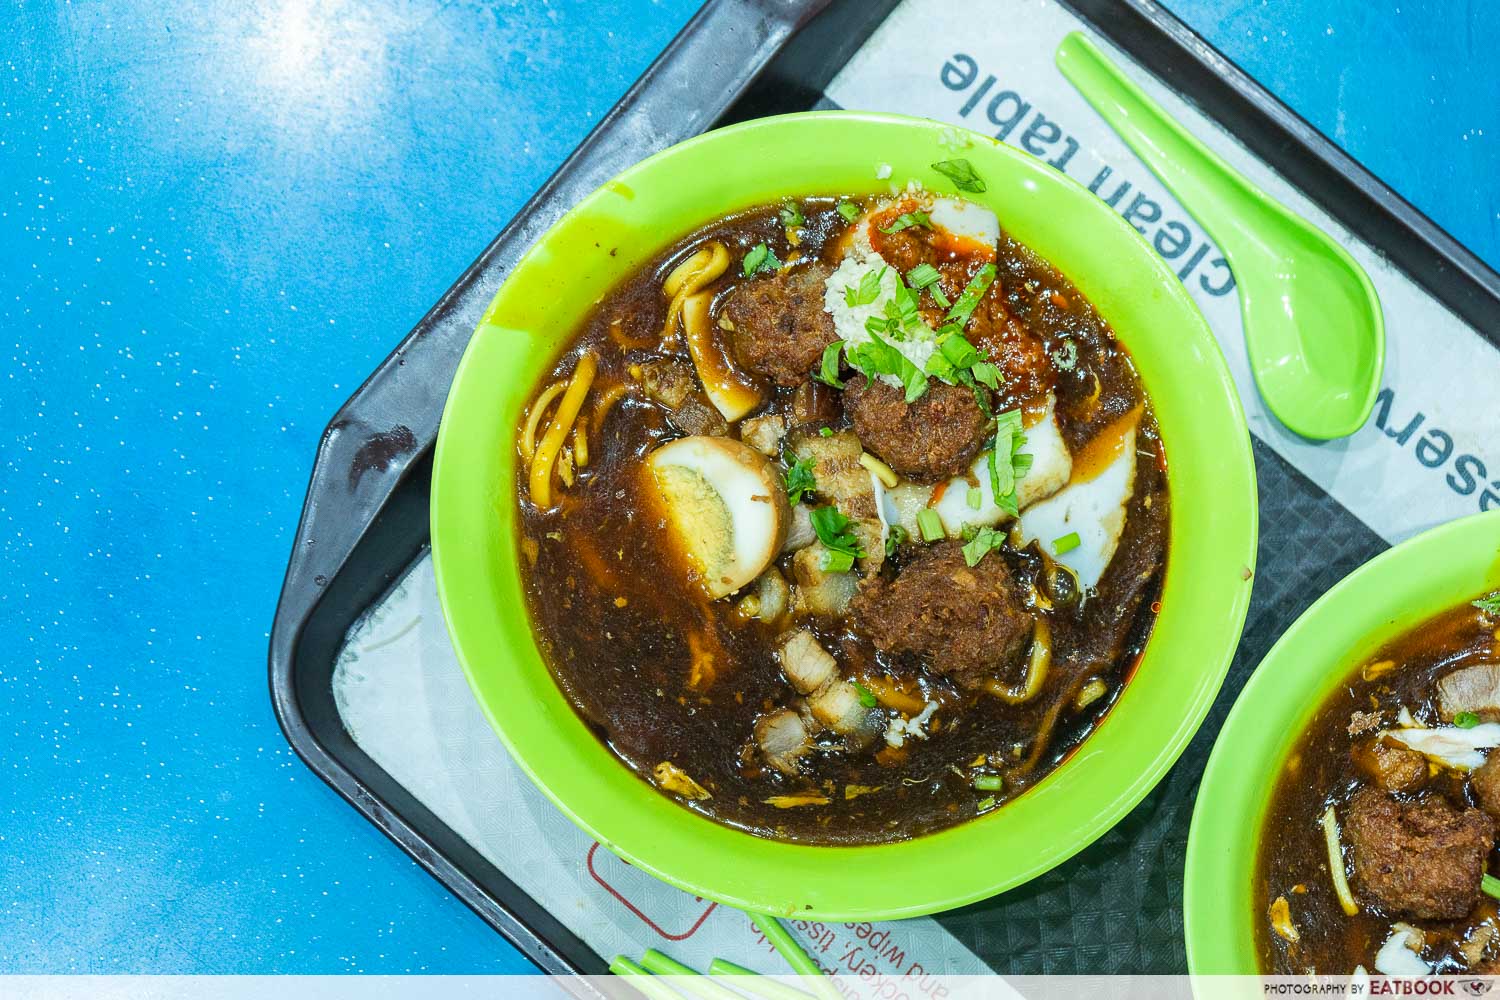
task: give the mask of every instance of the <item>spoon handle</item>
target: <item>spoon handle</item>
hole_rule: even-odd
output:
[[[1061,72],[1199,222],[1231,262],[1237,236],[1253,236],[1254,217],[1275,209],[1268,196],[1180,125],[1080,32],[1071,32],[1060,44],[1054,58]]]

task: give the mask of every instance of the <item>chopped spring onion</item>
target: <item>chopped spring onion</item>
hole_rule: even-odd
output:
[[[1478,725],[1480,721],[1479,717],[1474,713],[1465,711],[1457,713],[1454,717],[1453,724],[1457,727],[1463,729],[1471,729]]]
[[[853,222],[860,214],[860,208],[852,203],[847,202],[841,202],[835,207],[838,214],[848,222]]]
[[[987,263],[973,276],[946,315],[948,321],[957,323],[961,327],[965,326],[983,296],[995,279],[997,269],[993,263]]]
[[[832,428],[825,426],[819,429],[819,435],[825,438],[829,438],[833,436],[834,432]]]
[[[806,495],[815,491],[816,485],[813,469],[813,460],[809,458],[795,460],[785,475],[784,480],[788,500],[791,505],[797,505]]]
[[[929,507],[919,512],[916,519],[918,528],[923,540],[928,543],[939,541],[945,537],[945,533],[941,518],[937,511]]]
[[[920,290],[936,283],[942,275],[929,263],[923,262],[909,271],[906,276],[907,283],[912,288]]]
[[[983,504],[983,493],[981,489],[976,487],[972,487],[967,490],[966,499],[966,503],[970,509],[978,510],[982,508]]]
[[[794,201],[788,201],[779,211],[779,216],[784,226],[790,228],[804,225],[805,220],[799,205]]]
[[[888,227],[881,227],[880,232],[887,234],[892,234],[912,227],[931,228],[931,223],[927,213],[920,211],[901,213]]]
[[[1482,878],[1481,888],[1484,893],[1500,900],[1500,880],[1489,874],[1485,873]]]
[[[1346,915],[1353,916],[1360,911],[1349,887],[1340,840],[1340,832],[1334,809],[1331,804],[1321,817],[1328,857],[1329,868],[1337,899]]]
[[[1079,534],[1074,531],[1053,540],[1053,550],[1056,555],[1062,555],[1079,547],[1081,540]]]
[[[995,806],[996,799],[992,796],[988,796],[976,802],[976,808],[978,812],[984,812]]]
[[[872,708],[878,704],[876,696],[866,687],[857,681],[850,679],[849,683],[856,689],[860,703],[863,707]]]
[[[844,388],[844,383],[839,377],[839,370],[840,354],[843,348],[843,341],[835,341],[826,346],[823,352],[819,372],[814,376],[820,381],[835,388]]]
[[[975,171],[971,162],[965,158],[956,158],[932,163],[931,168],[952,180],[959,190],[974,193],[982,193],[986,191],[986,184]]]
[[[976,790],[985,791],[999,791],[1003,789],[1004,785],[1003,778],[999,775],[989,774],[985,774],[976,777],[973,781],[973,786]]]
[[[780,268],[781,263],[770,249],[767,244],[762,242],[758,244],[747,253],[742,263],[743,273],[747,278],[762,272],[773,272]]]
[[[968,368],[980,360],[980,354],[977,348],[960,334],[952,334],[941,341],[939,348],[944,357],[956,368]]]
[[[1496,615],[1500,615],[1500,591],[1496,591],[1482,598],[1476,600],[1472,602],[1473,606],[1488,614]]]
[[[822,555],[821,567],[825,572],[836,573],[848,572],[853,566],[855,557],[851,552],[826,549]]]

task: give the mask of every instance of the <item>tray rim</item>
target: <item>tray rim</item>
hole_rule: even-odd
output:
[[[1258,158],[1287,179],[1489,341],[1500,346],[1500,274],[1341,149],[1171,13],[1152,0],[1058,0],[1088,26],[1215,123],[1227,129]],[[268,680],[275,715],[291,747],[312,771],[546,973],[575,974],[585,970],[579,956],[563,955],[451,858],[436,849],[424,832],[376,794],[314,734],[295,695],[296,645],[317,600],[297,609],[293,591],[312,568],[298,556],[314,540],[305,533],[320,497],[317,473],[309,487],[273,627]],[[405,364],[404,356],[489,255],[487,250],[334,416],[319,443],[321,460],[360,403]],[[411,469],[431,454],[431,442],[413,441],[402,461],[390,460],[374,468],[388,479],[381,501],[354,513],[362,519],[353,544],[357,544],[385,507],[390,492],[407,483]],[[688,24],[611,114],[647,89],[650,77],[683,41],[703,31],[707,13],[737,0],[711,0]],[[1340,212],[1308,184],[1339,187],[1342,200],[1376,212]],[[801,25],[828,0],[807,0],[794,15]],[[1250,118],[1258,127],[1243,131],[1231,129],[1225,118]],[[1218,108],[1207,105],[1199,88],[1208,82],[1211,99],[1227,103]],[[1423,259],[1438,263],[1435,269],[1408,266]],[[364,471],[356,466],[346,470],[353,484]],[[331,569],[335,574],[347,568],[347,553]],[[548,184],[570,169],[571,157]],[[530,202],[516,217],[520,222],[533,206]],[[1401,254],[1391,253],[1390,243],[1400,243]],[[895,5],[889,2],[876,23]]]

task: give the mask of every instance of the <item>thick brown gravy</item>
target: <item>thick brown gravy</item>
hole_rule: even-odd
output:
[[[1371,775],[1357,766],[1352,751],[1357,744],[1370,740],[1373,729],[1349,732],[1356,713],[1379,714],[1382,727],[1394,726],[1403,706],[1421,726],[1441,723],[1436,682],[1458,668],[1495,660],[1500,644],[1496,618],[1467,603],[1414,628],[1366,659],[1324,703],[1285,761],[1258,837],[1258,854],[1253,886],[1257,948],[1262,971],[1277,974],[1348,974],[1360,966],[1374,974],[1376,955],[1398,920],[1419,926],[1429,939],[1423,950],[1437,972],[1477,971],[1500,954],[1500,934],[1489,947],[1463,948],[1478,927],[1496,921],[1496,900],[1480,894],[1469,914],[1461,920],[1422,920],[1380,904],[1357,881],[1348,829],[1349,803],[1357,791],[1373,786]],[[1467,773],[1433,766],[1422,788],[1393,794],[1404,803],[1436,796],[1460,811],[1477,805]],[[1342,825],[1344,865],[1359,911],[1346,915],[1335,893],[1321,817],[1331,805]],[[1290,928],[1273,929],[1272,906],[1283,899]]]
[[[541,649],[561,688],[599,739],[644,780],[661,787],[655,770],[666,761],[689,775],[709,798],[672,797],[709,818],[765,837],[823,844],[875,843],[903,839],[948,827],[1006,803],[1048,774],[1095,728],[1118,696],[1151,633],[1166,555],[1168,511],[1164,457],[1153,416],[1129,357],[1091,306],[1061,274],[1020,245],[1002,236],[990,304],[1036,336],[1047,352],[1077,353],[1075,366],[1047,371],[1064,440],[1081,457],[1101,430],[1133,411],[1143,410],[1135,440],[1139,460],[1123,538],[1095,593],[1071,601],[1040,545],[997,550],[1021,591],[1034,595],[1030,611],[1051,625],[1053,664],[1036,696],[1016,706],[968,689],[912,658],[879,652],[854,622],[836,617],[801,621],[861,687],[882,692],[881,712],[937,703],[928,738],[847,753],[825,732],[795,777],[779,772],[758,759],[750,736],[758,718],[788,702],[789,691],[775,652],[786,627],[744,617],[735,598],[708,601],[670,541],[641,463],[649,452],[683,433],[668,411],[640,390],[641,365],[686,355],[679,343],[661,344],[668,306],[662,280],[694,248],[716,239],[728,248],[733,263],[713,287],[716,311],[744,276],[739,262],[762,242],[782,261],[830,259],[848,224],[833,197],[802,200],[794,246],[775,205],[725,218],[678,242],[607,294],[582,325],[537,390],[566,378],[587,351],[599,368],[584,410],[588,456],[545,511],[527,500],[525,467],[518,478],[521,518],[519,549],[529,609]],[[920,540],[896,546],[880,571],[890,577],[923,552]],[[829,429],[848,428],[835,392],[821,385]],[[763,412],[791,412],[797,389],[770,390]],[[994,406],[1035,407],[1035,398],[1011,398],[1003,387]],[[709,682],[688,681],[707,662]]]

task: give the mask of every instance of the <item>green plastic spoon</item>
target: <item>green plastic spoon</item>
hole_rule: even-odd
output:
[[[1363,269],[1330,237],[1276,202],[1187,132],[1079,32],[1066,36],[1056,52],[1057,67],[1200,223],[1226,257],[1238,287],[1250,365],[1259,391],[1272,413],[1291,430],[1307,438],[1323,440],[1347,436],[1360,428],[1371,413],[1384,369],[1384,316],[1376,291]]]

